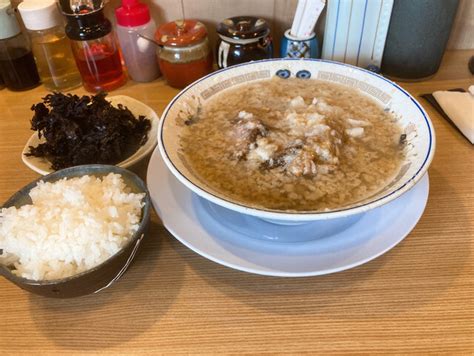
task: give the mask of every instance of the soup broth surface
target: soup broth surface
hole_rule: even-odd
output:
[[[312,80],[272,78],[234,87],[217,94],[205,103],[197,116],[185,122],[187,126],[181,139],[181,150],[188,166],[201,181],[230,199],[246,205],[270,210],[323,211],[339,209],[374,195],[389,183],[398,172],[404,156],[403,146],[400,139],[401,129],[392,115],[386,112],[372,99],[354,89],[333,83]]]

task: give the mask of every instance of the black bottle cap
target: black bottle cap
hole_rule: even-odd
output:
[[[59,0],[60,9],[64,15],[69,16],[80,16],[89,15],[94,12],[102,10],[104,6],[104,0]]]

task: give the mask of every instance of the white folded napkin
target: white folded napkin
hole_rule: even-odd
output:
[[[474,86],[470,86],[468,92],[441,91],[437,91],[432,94],[433,96],[446,114],[473,145],[474,143]]]

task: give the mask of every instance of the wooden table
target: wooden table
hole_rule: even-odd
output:
[[[118,283],[98,294],[69,300],[49,299],[29,294],[4,280],[0,280],[0,354],[35,353],[167,353],[311,353],[346,352],[397,353],[416,352],[473,353],[473,293],[474,152],[472,146],[422,99],[419,100],[433,120],[437,135],[437,152],[429,171],[431,191],[425,213],[416,227],[405,240],[388,253],[367,264],[347,271],[320,277],[290,279],[252,275],[227,268],[207,260],[184,247],[165,230],[157,216],[153,216],[149,238],[133,266]],[[41,87],[21,93],[15,93],[5,90],[0,91],[0,202],[4,201],[16,191],[39,176],[21,163],[20,153],[29,135],[30,105],[39,101],[46,91]],[[400,83],[415,96],[436,90],[460,87],[467,89],[473,82],[467,68],[467,61],[474,51],[447,52],[441,69],[433,79],[417,83]],[[159,113],[178,91],[170,88],[160,80],[149,84],[130,83],[113,93],[130,95],[148,104]]]

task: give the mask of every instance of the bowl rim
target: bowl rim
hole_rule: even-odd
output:
[[[162,113],[158,130],[158,145],[160,153],[166,165],[178,180],[191,190],[200,196],[223,207],[246,214],[270,220],[297,221],[311,221],[338,218],[365,212],[394,200],[410,189],[423,177],[432,161],[435,153],[436,141],[435,131],[429,116],[424,109],[411,94],[394,82],[374,72],[348,64],[329,60],[307,58],[303,59],[293,58],[273,58],[237,64],[211,73],[197,80],[186,87],[171,100]],[[366,73],[386,82],[403,94],[414,104],[421,114],[428,129],[429,142],[427,154],[417,172],[401,186],[392,192],[376,199],[359,205],[328,211],[279,211],[270,209],[251,207],[216,195],[195,184],[179,171],[169,156],[164,144],[163,129],[170,110],[174,103],[200,82],[227,71],[240,67],[269,62],[295,62],[293,61],[322,62],[348,68]]]
[[[124,168],[112,165],[94,164],[80,165],[66,168],[61,170],[55,171],[47,175],[42,176],[26,185],[21,188],[16,192],[5,202],[0,207],[0,209],[9,206],[13,206],[13,202],[26,193],[24,191],[28,192],[38,184],[38,182],[52,179],[53,182],[63,178],[67,178],[80,177],[80,175],[69,175],[63,176],[64,173],[72,173],[86,169],[91,171],[82,175],[92,175],[96,173],[104,173],[104,175],[110,173],[125,174],[129,176],[145,194],[143,200],[144,204],[138,230],[132,236],[128,242],[117,252],[98,265],[85,271],[64,278],[45,280],[35,280],[19,276],[13,273],[7,266],[0,264],[0,275],[16,283],[28,285],[44,286],[61,284],[93,273],[100,269],[121,255],[144,234],[146,226],[150,218],[151,201],[149,192],[147,186],[140,177],[133,172]]]

